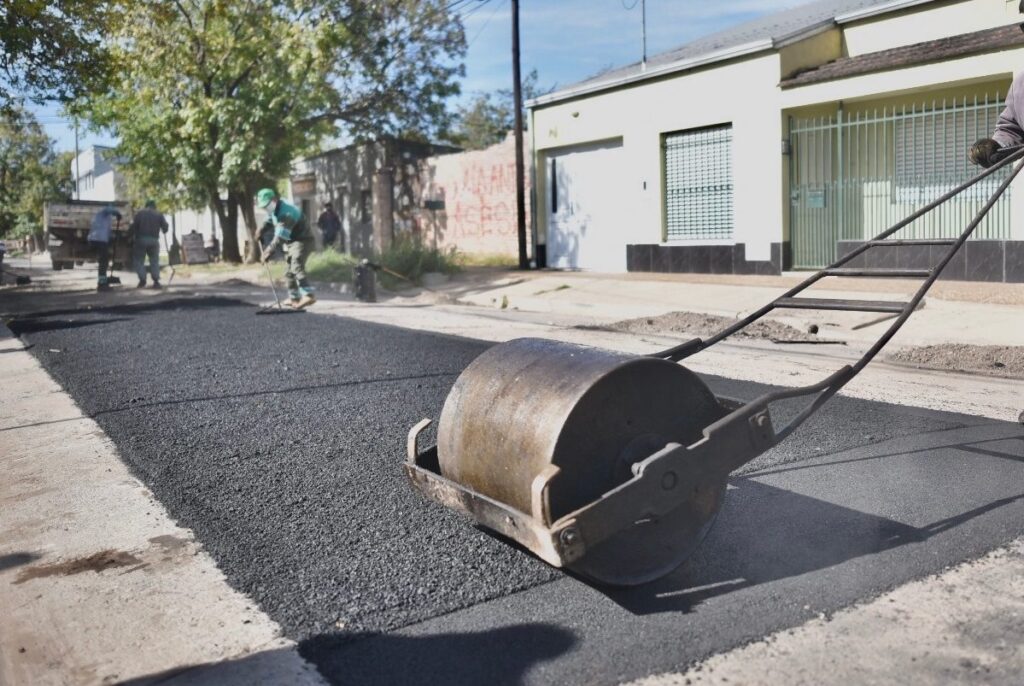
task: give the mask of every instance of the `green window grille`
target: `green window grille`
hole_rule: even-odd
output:
[[[733,231],[732,125],[726,125],[665,134],[663,141],[665,197],[666,240],[730,239]]]
[[[837,259],[837,241],[866,241],[976,174],[978,169],[968,161],[967,151],[975,140],[990,135],[1004,106],[1002,94],[982,91],[979,95],[912,103],[895,107],[867,108],[848,113],[839,108],[834,116],[790,120],[790,231],[792,266],[798,269],[822,268]],[[955,238],[975,215],[1010,171],[1004,168],[904,228],[894,238],[916,239]],[[971,240],[1004,240],[1011,237],[1011,194],[1003,195],[981,223]]]

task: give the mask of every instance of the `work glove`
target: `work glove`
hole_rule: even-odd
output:
[[[968,156],[971,162],[976,165],[986,168],[990,167],[996,162],[995,155],[1001,146],[998,142],[990,138],[984,138],[975,142],[970,149]]]

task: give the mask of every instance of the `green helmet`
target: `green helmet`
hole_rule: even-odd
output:
[[[265,208],[276,198],[276,192],[270,188],[265,188],[258,191],[256,198],[258,207]]]

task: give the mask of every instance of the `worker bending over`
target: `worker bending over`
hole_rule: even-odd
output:
[[[308,282],[305,271],[306,260],[315,247],[314,237],[302,212],[295,206],[282,200],[273,189],[266,188],[259,191],[257,195],[257,205],[268,213],[264,226],[273,228],[273,239],[262,251],[261,262],[266,263],[279,245],[283,245],[286,261],[287,270],[285,275],[290,298],[289,305],[294,308],[302,309],[317,302],[312,288]]]

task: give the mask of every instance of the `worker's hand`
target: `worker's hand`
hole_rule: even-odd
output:
[[[983,138],[974,143],[970,149],[969,154],[969,159],[974,164],[986,168],[992,166],[996,161],[995,154],[1001,147],[998,142],[990,138]]]

